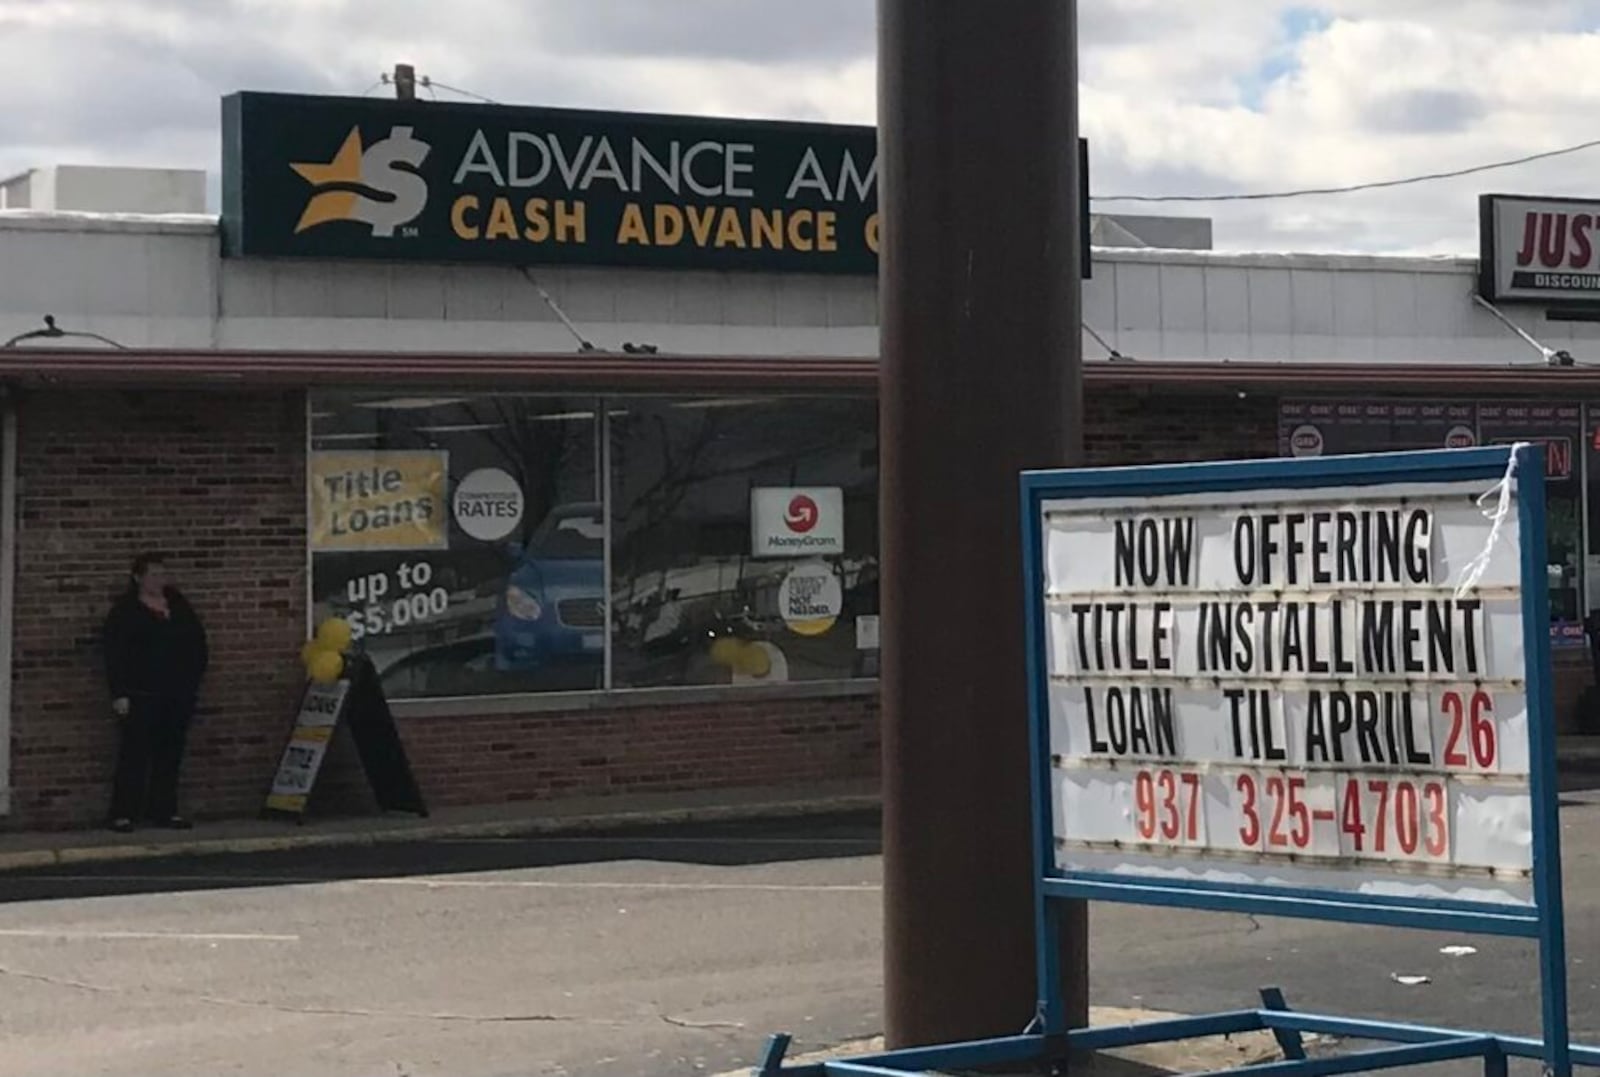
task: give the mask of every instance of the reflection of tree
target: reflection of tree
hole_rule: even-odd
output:
[[[474,424],[484,425],[483,439],[498,452],[508,472],[514,476],[522,489],[526,506],[519,537],[525,542],[560,499],[563,477],[572,471],[592,473],[593,461],[577,459],[590,442],[568,419],[548,419],[548,401],[539,401],[540,407],[532,407],[527,399],[490,396],[477,397],[463,406]],[[556,414],[566,410],[565,401],[555,401]],[[592,422],[585,432],[593,431]]]
[[[1547,544],[1552,556],[1551,561],[1564,561],[1575,558],[1577,549],[1580,543],[1581,531],[1576,500],[1564,497],[1549,497],[1547,501]]]
[[[705,409],[693,420],[683,412],[659,411],[612,422],[617,445],[636,447],[638,461],[626,459],[626,447],[619,450],[616,465],[623,500],[613,513],[618,522],[615,579],[626,586],[622,609],[638,618],[629,617],[622,627],[642,635],[674,598],[667,586],[669,570],[716,558],[713,551],[683,548],[678,542],[663,541],[662,530],[683,515],[685,501],[708,483],[739,476],[749,485],[780,469],[794,485],[799,463],[820,453],[852,445],[855,431],[841,431],[836,424],[809,420],[799,423],[800,437],[777,423],[773,408]],[[718,608],[706,611],[716,626],[747,611]],[[688,623],[669,632],[667,636],[680,638],[708,626]],[[650,481],[631,487],[658,457],[659,469]],[[651,562],[659,563],[659,579],[649,580]],[[748,506],[741,504],[733,515],[743,517]],[[640,603],[640,593],[659,592]],[[687,662],[693,653],[682,651],[678,657]],[[726,515],[732,507],[718,506]]]
[[[660,452],[661,472],[653,482],[630,495],[625,511],[620,514],[625,534],[648,533],[674,516],[696,485],[743,474],[753,481],[758,474],[786,465],[792,470],[800,460],[845,444],[848,439],[834,431],[822,430],[809,443],[780,445],[771,452],[750,458],[717,460],[711,450],[724,447],[737,428],[730,422],[729,409],[709,409],[701,413],[697,429],[682,439],[683,447],[677,450],[668,416],[660,413],[633,422],[648,422],[652,432],[648,442]],[[623,437],[634,436],[634,431],[624,428]]]

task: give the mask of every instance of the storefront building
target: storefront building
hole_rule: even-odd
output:
[[[6,826],[47,827],[91,824],[102,816],[115,735],[99,674],[98,626],[134,552],[166,549],[212,634],[214,655],[185,774],[188,805],[198,817],[253,814],[269,781],[302,681],[296,654],[310,623],[346,615],[379,669],[423,791],[435,806],[656,790],[805,786],[877,775],[878,547],[874,148],[870,130],[251,95],[225,103],[224,215],[0,210],[0,340],[55,326],[0,350],[6,408],[0,478],[0,723],[10,723]],[[1092,463],[1119,464],[1544,440],[1550,481],[1553,632],[1567,720],[1591,674],[1581,625],[1600,588],[1600,373],[1549,364],[1474,300],[1476,261],[1099,250],[1085,293],[1087,440]],[[1550,348],[1583,355],[1598,336],[1591,324],[1508,304],[1505,314]],[[335,758],[324,795],[339,807],[361,805],[358,773]],[[952,610],[951,631],[983,631]]]

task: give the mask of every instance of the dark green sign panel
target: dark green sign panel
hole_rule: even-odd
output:
[[[353,258],[517,264],[565,264],[872,274],[876,272],[878,239],[876,134],[872,127],[713,119],[435,102],[241,93],[223,99],[223,249],[230,255]]]

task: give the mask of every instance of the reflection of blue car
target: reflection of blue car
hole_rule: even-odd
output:
[[[606,623],[604,589],[603,524],[599,504],[575,503],[556,507],[536,530],[500,596],[494,621],[495,665],[498,670],[528,672],[573,666],[598,668],[602,661]]]

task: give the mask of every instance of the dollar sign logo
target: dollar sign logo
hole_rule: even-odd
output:
[[[392,127],[389,136],[362,150],[360,128],[353,126],[332,160],[291,163],[290,168],[315,188],[293,231],[298,233],[333,221],[357,221],[368,225],[375,237],[393,237],[395,228],[416,218],[424,209],[429,191],[426,181],[413,170],[419,168],[429,153],[430,145],[414,137],[410,126]]]
[[[397,163],[404,163],[414,169],[420,167],[430,151],[429,145],[413,137],[413,128],[397,126],[391,129],[390,135],[367,148],[362,157],[362,180],[365,187],[393,196],[385,202],[358,193],[352,217],[370,223],[374,237],[391,237],[396,227],[412,220],[421,213],[426,203],[428,189],[426,181],[415,172],[396,167]]]

